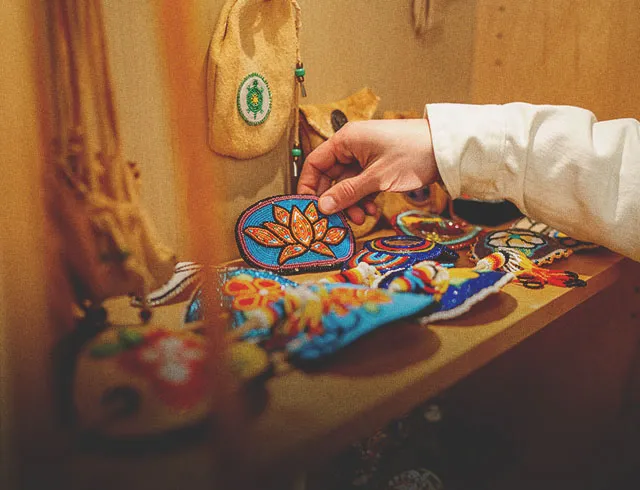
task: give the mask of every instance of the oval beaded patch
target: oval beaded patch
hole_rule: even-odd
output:
[[[266,199],[255,204],[242,213],[236,224],[236,239],[239,250],[245,261],[257,267],[279,273],[288,274],[327,270],[338,267],[353,255],[355,247],[355,240],[344,215],[340,213],[325,215],[320,212],[317,205],[317,197],[309,195],[284,195]]]
[[[476,236],[482,231],[481,227],[464,222],[460,220],[451,220],[438,215],[418,210],[413,210],[400,213],[393,218],[392,225],[397,232],[413,236],[421,237],[447,246],[453,249],[459,249],[470,246]]]
[[[368,241],[364,243],[364,248],[372,252],[380,252],[392,255],[407,255],[412,257],[416,261],[432,260],[444,263],[454,263],[459,257],[458,253],[444,245],[419,237],[403,235],[397,235],[395,236],[383,237]]]
[[[513,229],[498,230],[481,234],[477,239],[470,252],[472,260],[477,261],[503,248],[516,250],[521,252],[536,265],[551,264],[554,260],[570,256],[573,251],[564,246],[553,237],[544,235],[531,230],[512,228]]]
[[[263,124],[270,114],[272,102],[270,89],[268,83],[263,76],[257,73],[251,73],[243,80],[238,89],[237,96],[237,105],[238,111],[244,121],[248,124],[253,126]]]

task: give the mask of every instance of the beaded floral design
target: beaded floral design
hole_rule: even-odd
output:
[[[339,245],[347,235],[346,228],[336,227],[329,228],[327,218],[319,218],[318,212],[315,203],[311,202],[302,213],[295,204],[290,212],[282,207],[274,205],[273,210],[274,222],[265,222],[264,227],[248,227],[244,229],[244,233],[260,244],[269,247],[282,248],[278,260],[278,264],[282,265],[291,259],[310,251],[329,257],[335,258],[335,254],[328,245]]]
[[[294,314],[287,317],[287,321],[279,330],[282,334],[290,339],[286,344],[286,351],[290,360],[303,361],[313,361],[331,355],[372,331],[391,322],[417,314],[433,304],[433,298],[427,295],[419,295],[408,293],[397,294],[384,290],[379,290],[350,285],[327,284],[320,286],[313,286],[308,290],[316,297],[304,302],[303,306],[297,309]],[[303,293],[304,288],[297,288],[294,293]]]
[[[119,333],[117,343],[105,343],[96,345],[91,351],[92,358],[102,358],[116,356],[119,363],[125,370],[148,379],[159,398],[170,407],[179,410],[191,408],[204,398],[206,391],[206,355],[204,341],[192,334],[178,333],[156,328],[143,332],[123,328]]]
[[[282,284],[272,279],[260,277],[253,277],[249,275],[243,274],[231,278],[226,281],[223,287],[223,292],[232,299],[231,306],[233,310],[241,312],[247,316],[262,317],[262,324],[265,326],[271,326],[281,317],[282,311],[276,307],[276,303],[286,295]]]
[[[247,262],[259,268],[280,273],[286,272],[297,273],[308,271],[326,270],[339,266],[353,254],[355,243],[345,217],[340,213],[329,215],[324,215],[318,211],[316,196],[296,195],[274,197],[257,203],[242,213],[236,226],[236,238],[240,253]]]

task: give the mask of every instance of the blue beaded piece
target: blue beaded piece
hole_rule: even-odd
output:
[[[235,277],[242,276],[248,276],[252,278],[257,278],[273,280],[281,285],[283,289],[286,287],[297,287],[299,284],[289,279],[274,273],[264,270],[245,268],[240,268],[236,269],[230,269],[224,272],[223,283]],[[248,318],[246,312],[235,310],[231,307],[231,302],[232,298],[223,295],[223,300],[225,307],[231,311],[232,319],[230,327],[232,329],[238,328],[245,324]],[[266,338],[270,335],[270,328],[267,327],[263,328],[257,328],[247,332],[244,336],[245,339],[251,339],[257,341]],[[270,306],[274,311],[278,318],[284,317],[284,305],[280,302],[273,302]]]
[[[364,248],[372,252],[382,252],[390,255],[403,256],[409,256],[413,259],[415,263],[427,260],[431,260],[443,263],[454,263],[459,259],[459,254],[455,251],[444,245],[427,240],[423,238],[405,235],[397,235],[395,236],[384,237],[368,241],[364,243]]]
[[[195,294],[193,298],[189,304],[185,316],[184,324],[192,323],[198,321],[203,321],[204,317],[201,297],[202,291],[200,288]]]
[[[451,278],[449,286],[443,296],[437,309],[431,314],[421,319],[422,324],[451,319],[461,315],[469,311],[472,306],[485,299],[488,295],[499,292],[501,288],[514,278],[513,274],[499,271],[473,271],[478,277],[470,278],[456,279],[455,276]],[[455,269],[451,269],[450,273],[455,274]]]
[[[414,265],[417,261],[415,258],[409,255],[394,255],[381,252],[372,252],[366,249],[363,249],[355,255],[348,261],[344,263],[342,270],[345,271],[356,267],[363,262],[372,266],[381,273],[385,273],[394,270],[402,268],[403,269]]]
[[[308,362],[317,361],[329,356],[342,349],[368,333],[386,324],[422,313],[436,305],[432,296],[417,294],[384,292],[391,301],[382,303],[368,304],[352,308],[346,315],[340,315],[334,312],[323,315],[322,319],[323,333],[311,336],[303,333],[288,343],[286,348],[289,358],[293,361]],[[362,286],[346,284],[328,284],[310,287],[313,289],[322,288],[329,290],[339,288],[370,289]]]
[[[250,268],[233,268],[225,272],[225,279],[229,279],[241,275],[247,275],[253,278],[260,278],[273,280],[279,283],[284,287],[297,287],[299,283],[270,271]]]
[[[239,251],[245,261],[253,266],[274,272],[290,274],[328,270],[338,268],[353,255],[355,248],[355,240],[353,234],[343,213],[325,215],[320,212],[317,205],[318,198],[310,195],[286,195],[272,197],[256,203],[241,214],[236,224],[236,240]]]

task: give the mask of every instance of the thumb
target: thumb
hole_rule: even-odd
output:
[[[345,179],[337,183],[319,197],[319,210],[325,214],[332,214],[345,209],[356,204],[362,199],[370,194],[380,190],[373,179],[364,172],[353,177]]]

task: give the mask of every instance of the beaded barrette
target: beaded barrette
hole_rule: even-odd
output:
[[[381,273],[385,273],[390,271],[408,267],[417,261],[409,255],[395,255],[379,252],[372,252],[364,248],[343,265],[343,272],[359,267],[360,264],[366,264],[371,266]]]
[[[538,233],[530,230],[518,229],[513,228],[483,233],[478,237],[470,252],[470,256],[475,262],[495,252],[499,249],[508,249],[520,252],[534,264],[537,265],[551,264],[554,260],[567,257],[572,254],[572,250],[560,244],[555,238]]]
[[[317,208],[317,197],[308,195],[286,195],[269,198],[259,202],[250,207],[241,214],[236,225],[236,239],[239,250],[245,261],[256,267],[280,273],[299,273],[326,270],[338,267],[352,256],[355,248],[354,237],[343,214],[324,215]]]
[[[361,263],[366,263],[376,268],[379,272],[384,273],[409,267],[420,261],[432,260],[451,265],[459,258],[458,253],[443,245],[418,237],[398,235],[371,240],[364,243],[364,248],[343,265],[343,271],[356,267]]]
[[[527,217],[523,217],[513,224],[512,228],[524,229],[534,231],[554,238],[563,246],[571,249],[575,251],[594,249],[600,247],[596,244],[576,240],[561,232],[541,222],[535,221]]]
[[[333,273],[319,281],[321,283],[347,283],[374,287],[374,284],[381,278],[381,273],[373,266],[365,262],[360,262],[356,267]]]
[[[470,246],[476,236],[482,231],[481,227],[464,222],[460,220],[453,220],[437,215],[418,210],[412,210],[400,213],[392,219],[392,225],[397,232],[408,235],[421,237],[447,246],[452,249],[456,250]]]
[[[407,255],[413,257],[416,261],[433,260],[446,263],[454,263],[459,257],[458,253],[445,246],[420,237],[400,235],[383,237],[368,241],[364,243],[364,248],[372,252],[380,252],[395,255]]]

